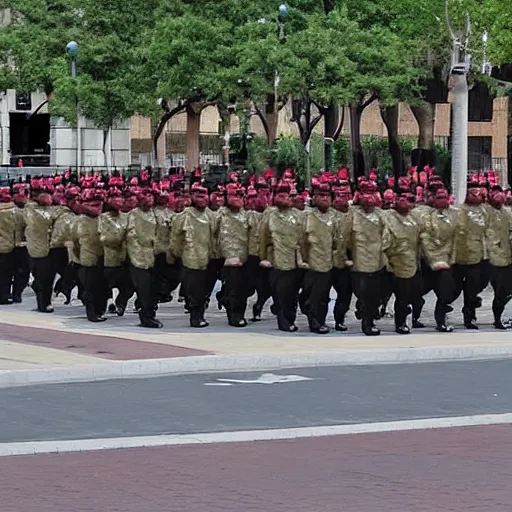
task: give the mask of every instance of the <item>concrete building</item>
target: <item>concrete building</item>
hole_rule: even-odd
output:
[[[0,166],[18,165],[21,160],[24,167],[39,167],[43,166],[72,167],[91,168],[103,167],[114,168],[124,168],[131,164],[131,147],[130,120],[119,123],[108,132],[104,152],[103,147],[104,133],[89,120],[81,117],[78,130],[71,127],[61,118],[50,117],[44,93],[20,94],[13,90],[0,93]],[[80,138],[77,145],[77,132]]]

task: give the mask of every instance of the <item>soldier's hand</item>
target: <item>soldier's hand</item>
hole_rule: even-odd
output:
[[[227,267],[240,267],[242,266],[242,262],[241,261],[238,257],[233,257],[235,258],[229,258],[225,260],[224,266]]]
[[[272,264],[267,260],[262,260],[259,265],[260,267],[265,268],[272,268]]]
[[[437,262],[432,265],[432,270],[437,271],[442,270],[446,270],[450,269],[450,265],[447,264],[449,263],[443,262]]]

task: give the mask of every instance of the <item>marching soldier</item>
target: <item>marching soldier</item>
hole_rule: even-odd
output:
[[[336,234],[335,247],[333,255],[333,262],[332,277],[333,287],[336,293],[336,299],[333,311],[336,331],[343,332],[347,331],[345,320],[346,315],[349,310],[353,292],[351,272],[351,267],[353,263],[350,259],[348,253],[348,246],[350,233],[349,218],[349,202],[351,194],[349,188],[344,188],[335,194],[333,202],[333,207],[336,212]]]
[[[332,199],[330,186],[326,184],[321,184],[313,189],[313,200],[314,208],[305,211],[303,232],[302,255],[303,261],[309,266],[304,275],[302,298],[309,325],[310,331],[319,334],[329,334],[329,328],[325,325],[328,309],[330,290],[332,285],[333,251],[336,247],[337,240],[336,233],[336,213],[331,209]]]
[[[512,297],[512,258],[510,236],[512,229],[512,218],[509,212],[503,207],[506,199],[505,194],[500,186],[494,186],[491,190],[489,195],[488,222],[488,228],[486,232],[486,242],[491,268],[491,277],[490,281],[494,291],[494,297],[492,305],[492,309],[494,317],[494,328],[503,330],[509,327],[502,322],[502,315],[505,307]]]
[[[114,188],[109,191],[109,196],[105,204],[105,211],[99,218],[98,227],[98,231],[103,249],[104,258],[103,259],[103,272],[108,287],[111,291],[115,288],[119,291],[115,300],[114,311],[118,316],[123,316],[125,312],[128,301],[134,294],[134,288],[131,280],[127,258],[126,239],[128,222],[128,218],[127,214],[121,212],[124,202],[124,200],[119,190]]]
[[[91,322],[96,323],[106,321],[104,314],[107,306],[108,294],[103,275],[103,248],[98,229],[100,216],[103,210],[103,198],[93,188],[85,190],[82,194],[81,214],[73,224],[73,240],[75,253],[78,257],[80,266],[78,270],[78,276],[83,288],[83,300],[85,304],[87,319]]]
[[[128,214],[127,237],[127,252],[130,263],[130,274],[136,291],[138,303],[140,307],[139,311],[140,325],[147,328],[162,328],[162,323],[156,317],[156,306],[153,296],[152,269],[155,261],[154,246],[156,239],[156,229],[157,223],[156,216],[153,210],[154,204],[154,197],[151,190],[145,190],[139,194],[138,206]]]
[[[50,255],[50,238],[54,220],[54,211],[52,211],[52,196],[42,188],[39,181],[32,180],[33,202],[27,203],[23,211],[26,230],[27,249],[32,262],[32,271],[34,279],[32,286],[36,295],[37,311],[44,313],[53,313],[54,309],[51,300],[55,273]]]
[[[277,186],[274,196],[274,207],[265,212],[262,221],[260,235],[260,265],[264,268],[272,268],[270,279],[275,312],[279,329],[286,332],[295,332],[299,329],[295,324],[298,301],[298,294],[301,284],[301,271],[307,267],[302,261],[300,250],[300,245],[302,234],[302,228],[297,216],[292,209],[292,201],[290,195],[290,185],[283,183]]]
[[[425,260],[429,267],[429,282],[437,298],[434,313],[437,331],[446,333],[453,331],[453,327],[447,324],[446,315],[454,309],[450,306],[455,297],[455,284],[452,269],[455,258],[455,241],[457,218],[457,212],[450,208],[448,192],[442,187],[433,192],[432,207],[425,220],[425,228],[421,234],[421,245]]]
[[[458,295],[462,290],[464,302],[463,310],[464,326],[468,329],[479,329],[476,320],[476,309],[481,306],[481,301],[478,295],[482,288],[482,274],[484,270],[484,262],[488,257],[485,245],[485,234],[488,224],[486,208],[483,204],[483,198],[480,188],[477,183],[469,183],[468,187],[466,201],[460,208],[457,221],[457,229],[455,237],[455,259],[454,274]]]
[[[349,220],[350,232],[350,249],[353,261],[352,276],[355,296],[359,299],[361,309],[362,331],[366,336],[375,336],[380,334],[380,330],[375,326],[374,321],[377,315],[381,297],[381,281],[385,264],[384,251],[389,247],[389,234],[384,220],[384,216],[376,210],[376,202],[373,188],[363,183],[361,189],[358,200],[359,206],[351,210],[351,216]]]
[[[218,232],[220,252],[224,261],[223,278],[225,289],[223,300],[227,313],[229,325],[235,327],[245,327],[247,323],[245,316],[248,294],[248,284],[247,267],[249,236],[249,224],[247,212],[243,210],[243,190],[235,184],[227,184],[226,207],[220,211]]]
[[[0,188],[0,305],[7,305],[13,303],[10,296],[11,288],[15,267],[14,253],[15,249],[15,230],[16,230],[14,210],[15,206],[12,200],[9,188]]]
[[[183,267],[182,280],[183,292],[185,297],[186,307],[190,314],[190,326],[194,328],[203,328],[209,325],[204,316],[207,294],[209,290],[208,267],[212,251],[213,239],[217,226],[217,222],[213,213],[208,208],[208,191],[197,182],[192,185],[191,196],[192,206],[187,208],[175,218],[171,233],[170,251],[173,256],[180,259]]]
[[[394,313],[395,329],[398,334],[409,334],[410,330],[407,324],[407,317],[411,311],[410,305],[414,302],[418,282],[416,278],[418,270],[418,255],[420,228],[411,214],[413,194],[402,193],[395,201],[393,210],[386,215],[385,219],[389,235],[389,243],[385,251],[392,274],[393,291],[395,295]]]
[[[13,199],[15,206],[14,214],[15,220],[15,238],[14,261],[15,266],[12,284],[12,299],[14,303],[22,303],[22,293],[28,285],[30,276],[30,262],[26,244],[25,231],[26,227],[23,214],[23,210],[27,202],[27,197],[24,184],[16,184]]]

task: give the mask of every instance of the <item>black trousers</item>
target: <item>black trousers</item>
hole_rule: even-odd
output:
[[[270,281],[275,310],[277,317],[278,329],[289,332],[292,327],[295,323],[297,313],[298,299],[298,295],[302,282],[303,273],[298,269],[284,271],[284,270],[271,269]]]
[[[308,318],[310,329],[314,330],[325,325],[328,310],[330,290],[332,285],[332,271],[320,272],[312,270],[306,270],[302,283],[303,288],[302,291],[304,309]]]
[[[415,277],[414,296],[412,302],[412,312],[414,320],[418,320],[421,316],[425,301],[423,297],[433,290],[429,276],[432,271],[424,258],[420,259],[419,269]]]
[[[505,307],[512,297],[512,266],[498,267],[490,265],[489,270],[490,268],[490,282],[494,292],[494,296],[492,304],[492,309],[495,323],[500,322]]]
[[[434,316],[437,326],[446,325],[446,315],[454,309],[450,306],[457,296],[456,285],[454,279],[452,269],[434,271],[430,269],[425,273],[425,278],[428,282],[428,286],[433,290],[437,298],[434,311]]]
[[[384,273],[381,271],[371,273],[361,272],[352,272],[352,280],[354,293],[359,300],[361,317],[364,325],[369,327],[373,325],[383,296],[381,286]]]
[[[270,273],[270,269],[259,267],[260,261],[259,257],[250,254],[246,263],[247,271],[246,273],[247,277],[248,287],[247,294],[249,299],[256,292],[256,301],[253,307],[253,312],[255,316],[260,315],[265,304],[272,295],[269,277]]]
[[[167,258],[165,253],[162,253],[155,256],[155,262],[152,270],[153,282],[153,292],[157,301],[165,300],[168,299],[172,292],[179,286],[181,278],[181,268],[179,263],[173,264],[167,263]]]
[[[381,294],[380,302],[380,306],[382,310],[382,314],[386,313],[387,306],[391,297],[393,293],[393,273],[384,269],[381,271],[380,286],[380,296]]]
[[[127,264],[121,267],[105,267],[103,272],[107,286],[110,291],[116,288],[119,292],[115,300],[116,306],[126,309],[127,303],[134,294],[135,290],[130,274],[129,266]]]
[[[83,288],[83,300],[85,304],[88,316],[92,313],[94,316],[102,316],[105,312],[110,291],[104,278],[103,268],[100,266],[80,266],[78,270],[78,276]]]
[[[14,249],[13,254],[14,266],[14,270],[12,284],[12,292],[13,298],[21,299],[22,293],[28,285],[30,276],[30,260],[27,249],[26,247],[19,247]]]
[[[246,263],[245,264],[246,270],[247,286],[247,290],[248,297],[251,297],[257,290],[259,276],[261,268],[259,265],[260,261],[259,257],[253,255],[249,255]]]
[[[482,261],[481,263],[470,265],[464,265],[458,264],[453,267],[453,274],[458,297],[462,291],[463,295],[463,310],[464,322],[466,323],[476,318],[476,309],[481,306],[481,301],[478,295],[482,290],[482,286],[486,280],[487,270],[486,266]]]
[[[406,320],[411,311],[410,306],[417,294],[418,279],[415,276],[410,278],[400,278],[396,276],[393,276],[393,292],[395,296],[394,313],[395,325],[397,328],[406,324]]]
[[[248,276],[247,268],[245,265],[241,267],[224,267],[223,272],[223,280],[225,287],[223,302],[225,306],[229,323],[235,325],[245,318],[245,314],[247,306],[248,290]]]
[[[54,266],[50,256],[50,255],[40,258],[32,258],[32,272],[34,279],[32,287],[36,295],[38,310],[42,311],[51,305],[52,292],[55,275]]]
[[[156,315],[156,311],[153,292],[152,288],[153,288],[152,270],[139,268],[130,263],[130,275],[137,297],[138,303],[140,307],[139,312],[139,316],[141,323],[154,319]]]
[[[209,283],[208,278],[209,276],[208,269],[201,270],[191,269],[184,266],[182,268],[182,288],[184,295],[187,309],[188,309],[192,318],[199,319],[203,319],[205,310],[205,305]]]
[[[50,250],[50,256],[53,265],[55,274],[63,277],[68,263],[68,252],[66,248],[54,248]]]
[[[11,285],[13,278],[15,270],[15,265],[14,250],[8,253],[0,254],[0,302],[7,302],[11,294]]]
[[[217,280],[222,280],[222,271],[224,263],[224,259],[211,259],[208,264],[206,278],[206,298],[209,299],[215,287]]]
[[[349,310],[353,292],[351,272],[349,268],[332,268],[332,284],[336,292],[337,296],[334,308],[334,319],[337,324],[344,324],[346,315]]]
[[[78,277],[79,273],[80,265],[73,262],[69,262],[64,272],[64,276],[60,279],[59,279],[55,285],[56,292],[61,291],[65,296],[70,297],[72,291],[76,286],[78,289],[78,299],[84,302],[84,289],[82,283]]]

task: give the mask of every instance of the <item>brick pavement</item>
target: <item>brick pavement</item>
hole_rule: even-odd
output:
[[[0,323],[1,339],[19,343],[40,346],[94,356],[106,359],[120,360],[166,358],[208,355],[210,352],[166,344],[151,343],[115,337],[89,334],[23,326]]]
[[[282,441],[138,449],[68,454],[10,457],[0,459],[2,512],[345,512],[509,512],[512,499],[512,445],[510,441],[512,425],[355,435]]]

